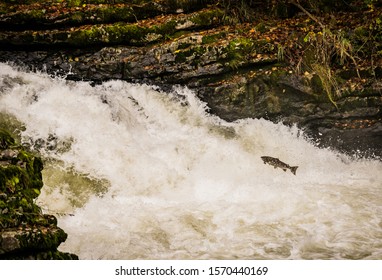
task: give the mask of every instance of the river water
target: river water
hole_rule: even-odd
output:
[[[45,164],[43,175],[45,184],[37,201],[45,213],[56,214],[60,225],[69,235],[67,241],[60,246],[60,250],[78,254],[81,259],[361,259],[382,259],[382,162],[377,160],[356,159],[327,149],[320,149],[298,129],[260,119],[247,119],[229,123],[207,113],[206,106],[188,89],[179,87],[170,92],[163,92],[150,86],[111,81],[93,87],[85,82],[74,82],[40,73],[30,73],[18,70],[6,64],[0,64],[0,107],[2,126],[19,129],[21,141],[43,157]],[[299,165],[296,176],[262,163],[262,155],[277,157],[291,165]]]

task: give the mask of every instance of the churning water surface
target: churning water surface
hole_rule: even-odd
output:
[[[377,160],[354,159],[327,149],[319,149],[297,129],[259,119],[247,119],[229,123],[206,113],[206,106],[188,89],[179,87],[170,92],[163,92],[147,85],[130,84],[122,81],[110,81],[94,87],[85,82],[73,82],[39,73],[24,72],[5,64],[0,64],[0,114],[3,126],[19,128],[22,142],[39,153],[45,161],[44,186],[37,202],[46,212],[58,216],[60,225],[70,236],[58,249],[78,254],[81,259],[357,259],[382,259],[382,163]],[[298,165],[297,175],[262,164],[262,155],[277,157],[292,165]]]

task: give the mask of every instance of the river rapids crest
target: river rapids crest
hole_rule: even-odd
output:
[[[188,88],[176,87],[170,92],[164,92],[154,87],[111,80],[95,87],[86,82],[74,82],[40,73],[25,72],[5,64],[0,64],[0,110],[2,125],[18,129],[22,143],[41,155],[45,163],[43,174],[44,186],[38,202],[46,212],[58,215],[60,225],[70,236],[58,249],[77,254],[83,259],[382,259],[382,163],[377,160],[352,158],[328,149],[320,149],[298,129],[260,119],[246,119],[229,123],[207,113],[207,106]],[[261,159],[263,155],[274,156],[290,164],[299,166],[296,176],[264,164]]]

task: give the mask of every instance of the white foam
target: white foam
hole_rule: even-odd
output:
[[[382,258],[382,163],[375,160],[355,160],[329,150],[319,149],[304,138],[301,131],[268,121],[247,119],[232,123],[227,123],[206,113],[205,104],[199,101],[191,91],[185,88],[176,88],[172,93],[165,93],[145,85],[136,85],[118,81],[112,81],[93,87],[84,82],[69,82],[43,74],[18,71],[7,65],[0,63],[0,111],[13,116],[26,125],[22,135],[25,141],[47,140],[52,134],[59,143],[69,142],[71,147],[61,150],[42,146],[39,150],[46,162],[45,185],[38,202],[51,213],[73,213],[75,216],[59,215],[59,224],[70,236],[59,249],[77,254],[84,259],[130,259],[134,258],[153,259],[270,258]],[[297,175],[264,165],[260,157],[264,155],[277,157],[291,165],[298,165]],[[54,181],[54,170],[67,171],[69,175],[82,177],[64,182]],[[107,192],[90,187],[89,180],[95,184],[103,184]],[[90,177],[81,189],[81,179],[85,176]],[[86,191],[80,202],[75,199]]]

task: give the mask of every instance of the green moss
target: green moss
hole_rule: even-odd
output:
[[[364,26],[358,26],[358,27],[354,29],[354,32],[355,36],[359,37],[360,38],[364,38],[368,36],[369,34],[369,29]]]
[[[219,40],[224,38],[227,35],[226,32],[220,32],[215,34],[203,36],[202,40],[202,44],[210,44],[218,42]]]
[[[155,25],[149,29],[152,31],[152,32],[160,34],[165,36],[168,35],[172,34],[176,32],[176,28],[177,22],[174,20],[170,20],[163,24],[159,25]]]
[[[151,28],[144,27],[134,24],[117,23],[112,25],[95,25],[90,28],[86,29],[80,29],[72,32],[67,40],[67,44],[78,46],[90,45],[99,44],[120,44],[124,43],[141,45],[146,42],[145,37],[150,33],[165,34],[169,28],[168,26],[153,27]]]
[[[7,204],[2,200],[0,200],[0,209],[2,210],[6,208],[7,206]]]
[[[179,47],[177,51],[176,50],[175,61],[178,63],[182,63],[187,61],[191,61],[190,65],[195,66],[197,66],[200,62],[200,60],[201,56],[205,54],[207,50],[207,47],[198,45],[192,47],[188,48],[184,50],[180,49]]]
[[[27,152],[19,145],[15,141],[7,131],[0,129],[0,141],[1,145],[0,150],[0,259],[77,259],[77,256],[57,251],[57,247],[66,240],[67,234],[61,229],[57,227],[57,220],[54,216],[48,215],[43,215],[39,206],[34,203],[35,198],[39,195],[42,185],[42,178],[41,171],[43,166],[41,160],[32,154]],[[7,240],[2,240],[2,235],[4,228],[7,233]]]
[[[12,22],[19,24],[29,24],[31,23],[36,24],[40,24],[46,20],[46,10],[44,9],[35,9],[31,8],[26,11],[18,12],[17,11],[17,10],[13,11],[10,9],[11,10],[4,11],[4,14],[12,19]],[[15,13],[13,12],[17,12],[13,15],[8,15],[11,13]]]
[[[24,232],[22,232],[18,235],[14,236],[18,239],[20,248],[27,248],[37,250],[49,250],[56,249],[60,244],[66,240],[67,235],[62,229],[56,228],[51,230],[43,228],[34,227],[29,229]]]
[[[269,30],[269,26],[268,28],[263,22],[261,22],[255,26],[255,30],[261,33],[264,33],[268,31]]]
[[[77,23],[82,23],[84,20],[84,13],[82,12],[77,12],[73,13],[70,17],[70,20],[71,22],[76,24]]]
[[[14,31],[4,36],[1,40],[6,44],[45,45],[68,45],[77,47],[93,45],[118,44],[123,44],[144,45],[148,42],[152,43],[162,40],[173,39],[189,28],[201,28],[220,23],[223,17],[223,13],[220,9],[210,10],[203,10],[191,15],[172,18],[167,21],[161,22],[155,25],[137,24],[127,23],[135,21],[139,18],[143,18],[157,15],[160,11],[157,9],[150,11],[151,3],[144,6],[131,6],[131,3],[120,6],[110,5],[91,7],[79,10],[70,9],[67,14],[50,16],[50,14],[45,14],[46,10],[31,10],[28,12],[9,16],[10,22],[14,22],[18,25],[35,23],[39,25],[50,24],[54,26],[76,24],[82,27],[42,30],[29,30],[21,33]],[[84,2],[79,0],[73,0],[68,4],[76,6]],[[117,21],[117,23],[107,24],[85,25],[87,23],[103,22],[105,23]],[[186,22],[192,22],[191,26],[181,24]],[[148,38],[145,37],[149,34],[153,34]],[[208,39],[212,40],[213,36]]]
[[[215,9],[213,10],[209,10],[203,11],[190,18],[190,20],[198,26],[202,27],[205,26],[209,26],[218,24],[223,22],[224,16],[225,14],[223,10],[219,9]]]
[[[106,6],[101,8],[96,11],[96,14],[102,21],[107,22],[116,21],[114,20],[118,19],[118,21],[132,21],[136,19],[133,8],[129,6],[117,8],[118,7],[110,7]]]
[[[14,139],[9,132],[2,129],[0,129],[0,149],[6,149],[15,145],[15,141]]]
[[[43,185],[41,172],[42,168],[42,163],[40,159],[25,151],[19,146],[15,142],[9,133],[0,129],[0,136],[1,150],[11,150],[14,156],[2,156],[0,159],[0,192],[1,206],[0,210],[2,214],[0,217],[0,227],[15,226],[23,222],[33,222],[34,218],[41,213],[40,208],[34,204],[34,200],[38,195]]]
[[[72,33],[70,37],[68,38],[68,42],[74,45],[84,45],[92,43],[96,41],[100,34],[99,29],[97,26],[93,26],[92,28],[83,30],[79,30]]]
[[[119,23],[111,26],[107,26],[105,29],[108,42],[115,43],[120,43],[139,42],[143,41],[144,37],[149,33],[149,29],[144,27],[139,26],[134,24],[129,24]]]
[[[255,44],[252,40],[247,38],[241,37],[242,38],[237,38],[229,42],[229,44],[223,49],[223,53],[225,53],[225,55],[223,55],[224,59],[222,61],[225,65],[232,69],[237,69],[241,64],[246,62],[247,60],[247,56],[254,50]]]
[[[126,22],[134,22],[138,19],[145,18],[161,14],[160,8],[153,8],[153,5],[149,4],[143,5],[132,5],[132,3],[123,3],[123,5],[117,5],[110,3],[106,3],[109,5],[88,5],[90,1],[70,0],[66,6],[62,6],[55,5],[55,9],[46,9],[46,2],[40,7],[32,6],[27,8],[17,9],[17,5],[7,5],[0,3],[0,14],[4,14],[5,21],[10,25],[22,26],[26,26],[30,24],[37,25],[62,26],[75,25],[91,23],[109,23],[121,21]],[[65,9],[64,11],[58,14],[56,9]]]
[[[83,5],[83,1],[81,0],[67,0],[67,3],[69,7],[77,7]]]
[[[47,12],[43,9],[44,10],[38,9],[34,10],[30,10],[28,13],[30,17],[36,20],[37,20],[41,19],[45,17],[45,12]]]

